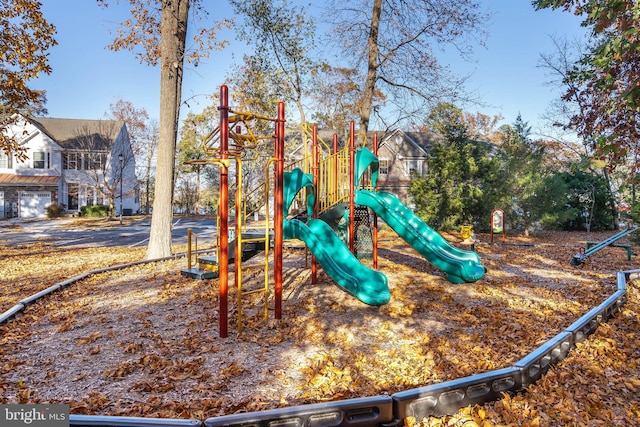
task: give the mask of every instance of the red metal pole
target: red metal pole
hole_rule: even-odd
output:
[[[317,217],[318,210],[319,186],[318,187],[319,179],[319,168],[318,135],[317,133],[318,129],[317,125],[314,125],[312,131],[312,150],[313,164],[312,168],[314,187],[314,192],[313,219]],[[315,286],[317,278],[317,259],[312,255],[311,276],[311,284]]]
[[[228,253],[228,169],[227,165],[228,157],[228,128],[229,124],[228,117],[229,112],[228,99],[228,86],[222,85],[220,89],[220,105],[219,109],[220,113],[220,179],[219,210],[220,220],[218,232],[219,234],[219,253],[220,259],[218,260],[219,276],[219,321],[220,337],[225,339],[228,335],[228,265],[229,260]]]
[[[372,253],[373,259],[373,268],[376,269],[378,268],[378,218],[376,213],[374,211],[373,216],[373,255]],[[373,141],[373,152],[375,157],[377,158],[378,150],[378,134],[374,132]],[[377,192],[377,180],[373,190]]]
[[[274,206],[274,277],[275,284],[274,289],[275,296],[274,307],[274,317],[281,320],[282,314],[282,286],[283,252],[283,222],[284,214],[283,210],[284,204],[284,155],[285,117],[284,102],[278,104],[278,114],[276,123],[275,144],[275,166],[274,197],[275,201]]]
[[[355,238],[355,223],[354,225],[355,215],[354,211],[355,205],[355,192],[354,185],[355,163],[355,126],[354,121],[351,121],[350,126],[349,155],[349,219],[348,230],[349,250],[354,254]]]

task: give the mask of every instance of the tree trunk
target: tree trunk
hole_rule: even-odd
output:
[[[613,203],[611,207],[611,211],[613,222],[611,225],[613,230],[619,230],[618,221],[618,213],[616,203]],[[607,170],[605,166],[602,170],[605,180],[609,194],[614,194],[612,187],[611,179]]]
[[[152,160],[152,156],[148,156],[145,174],[145,214],[149,215],[150,211],[150,187]]]
[[[304,110],[304,106],[302,100],[302,96],[301,92],[297,92],[296,103],[300,116],[300,124],[305,126],[306,122],[306,118]]]
[[[147,259],[171,256],[171,236],[172,208],[174,185],[175,157],[181,93],[182,78],[189,6],[189,0],[163,0],[161,7],[161,64],[159,138],[157,154],[155,192],[149,242],[147,250]]]
[[[109,200],[109,219],[113,219],[115,210],[115,199],[112,197],[110,197]]]
[[[359,131],[366,134],[368,129],[377,79],[378,59],[379,51],[378,44],[378,40],[380,21],[382,6],[382,0],[374,0],[371,21],[371,25],[367,44],[368,54],[368,71],[364,90],[362,96],[362,101],[360,113],[360,127]]]
[[[201,167],[200,165],[196,165],[196,199],[195,203],[196,209],[196,215],[200,215],[199,214],[200,209],[199,208],[201,204],[200,202],[201,184]]]

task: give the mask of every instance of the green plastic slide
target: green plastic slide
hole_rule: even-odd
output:
[[[402,238],[437,268],[447,273],[447,279],[453,283],[473,282],[482,278],[487,269],[482,265],[478,255],[472,251],[466,251],[455,247],[450,244],[438,233],[430,227],[399,200],[394,194],[383,192],[373,192],[365,190],[357,190],[354,203],[369,207],[380,217]]]
[[[323,268],[327,275],[343,288],[364,303],[376,306],[386,304],[390,299],[390,292],[388,287],[387,278],[384,274],[371,269],[360,263],[330,227],[323,220],[309,220],[306,224],[298,220],[284,220],[283,226],[285,238],[296,238],[302,240]]]
[[[385,304],[391,299],[386,275],[371,269],[360,263],[329,225],[322,220],[310,219],[305,223],[299,220],[284,218],[283,223],[283,233],[285,239],[297,238],[304,242],[326,273],[339,285],[364,303],[377,306]],[[314,188],[311,174],[305,174],[299,169],[295,169],[291,172],[284,172],[284,211],[286,215],[296,194],[305,187]],[[314,199],[312,194],[307,194],[306,201],[310,217]]]

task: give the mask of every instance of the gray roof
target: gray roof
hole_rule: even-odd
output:
[[[410,138],[427,152],[429,152],[433,149],[434,142],[440,138],[439,136],[431,132],[415,132],[409,131],[411,132],[404,132],[406,136]]]
[[[124,121],[116,120],[94,120],[30,117],[29,120],[37,127],[65,149],[78,149],[107,150],[112,146],[125,123]]]

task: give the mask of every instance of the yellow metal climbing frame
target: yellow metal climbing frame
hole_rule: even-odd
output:
[[[255,120],[265,120],[274,121],[274,119],[261,116],[251,113],[230,110],[228,133],[229,137],[228,152],[229,159],[221,159],[219,140],[220,140],[220,130],[219,125],[203,139],[203,149],[208,157],[205,159],[191,160],[184,163],[191,164],[213,164],[229,169],[231,159],[235,160],[236,166],[236,198],[230,210],[235,210],[237,219],[234,230],[235,248],[235,260],[234,277],[236,285],[236,295],[238,322],[237,327],[238,333],[242,333],[243,323],[243,315],[242,296],[263,291],[264,299],[264,319],[268,321],[269,277],[269,266],[270,230],[267,204],[267,217],[264,223],[264,237],[258,238],[254,237],[248,238],[243,237],[243,230],[246,231],[246,221],[249,214],[246,210],[246,203],[243,203],[243,195],[242,174],[242,165],[243,161],[255,160],[247,154],[254,153],[261,139],[271,139],[272,136],[257,137],[253,132],[250,123]],[[243,265],[242,255],[244,243],[257,243],[264,242],[265,252],[264,261],[256,263]],[[264,288],[251,291],[243,291],[243,270],[264,269]],[[251,192],[265,191],[264,200],[268,201],[269,183],[267,179],[265,186],[260,186]],[[192,249],[190,240],[188,250],[188,263],[190,268]],[[217,254],[219,260],[219,235],[217,235]],[[269,167],[273,161],[270,160],[267,165],[267,177]],[[218,214],[217,223],[221,220]],[[244,130],[245,134],[239,131]]]

